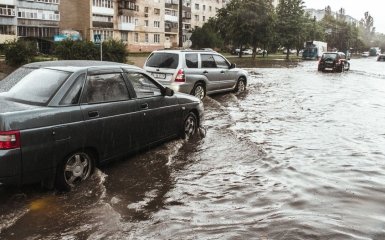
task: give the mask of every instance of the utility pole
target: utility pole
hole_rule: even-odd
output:
[[[178,43],[179,48],[182,48],[183,46],[183,32],[182,15],[183,10],[182,3],[183,5],[183,0],[179,0],[179,12],[178,27],[179,45]]]

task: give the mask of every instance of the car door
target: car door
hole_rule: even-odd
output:
[[[201,56],[201,68],[202,74],[206,77],[208,81],[206,85],[206,91],[209,92],[220,90],[223,83],[222,82],[226,80],[226,72],[223,68],[218,68],[214,58],[214,54],[208,53],[202,53]]]
[[[175,95],[171,96],[166,96],[162,94],[162,87],[149,76],[141,72],[129,69],[125,71],[125,75],[128,82],[134,89],[138,106],[138,110],[141,114],[141,118],[139,128],[141,135],[140,142],[145,145],[149,144],[174,136],[179,133],[181,126],[182,109],[179,106],[177,98]]]
[[[217,68],[221,70],[220,73],[222,74],[223,78],[220,83],[219,85],[219,89],[226,89],[233,88],[235,85],[237,81],[237,70],[233,68],[233,69],[230,68],[231,64],[222,56],[218,55],[213,55],[214,59],[216,63]]]
[[[85,88],[85,92],[83,95],[81,109],[85,123],[86,144],[97,148],[102,160],[106,160],[124,154],[138,146],[137,138],[140,133],[138,131],[138,126],[140,123],[140,116],[137,110],[137,104],[135,100],[130,97],[123,75],[122,69],[109,69],[107,70],[92,70],[88,72]]]

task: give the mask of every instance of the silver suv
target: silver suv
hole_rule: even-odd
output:
[[[151,53],[144,64],[144,69],[152,75],[157,80],[165,86],[169,87],[177,91],[190,94],[202,99],[208,94],[229,91],[233,91],[237,92],[246,90],[247,79],[248,75],[246,71],[235,67],[235,64],[230,63],[225,57],[215,51],[197,50],[159,50]]]

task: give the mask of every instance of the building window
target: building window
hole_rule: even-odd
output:
[[[202,19],[203,22],[205,22],[205,16],[203,16]]]
[[[199,21],[199,15],[195,15],[195,21]]]
[[[93,6],[98,7],[109,8],[113,8],[113,0],[93,0]]]
[[[206,9],[206,5],[203,5],[203,11],[207,10]]]
[[[126,32],[121,32],[121,40],[127,42],[128,40],[128,33]]]
[[[149,36],[147,32],[145,35],[145,43],[148,43],[149,41]]]
[[[139,33],[134,33],[134,42],[138,43],[139,41]]]
[[[144,26],[147,27],[149,26],[149,21],[148,20],[144,20]]]
[[[113,31],[111,30],[94,30],[93,33],[96,34],[100,34],[102,38],[103,42],[105,40],[113,39]]]
[[[154,21],[154,26],[155,28],[159,28],[160,26],[160,21]]]
[[[160,15],[160,9],[154,8],[154,14],[156,15]]]
[[[199,10],[199,4],[195,4],[195,10]]]
[[[209,6],[209,10],[211,13],[212,9],[212,6]]]
[[[160,34],[154,34],[154,43],[160,43]]]
[[[135,26],[139,26],[139,19],[135,19],[135,23],[134,21]]]
[[[145,13],[148,13],[149,11],[149,7],[145,7],[144,10]]]

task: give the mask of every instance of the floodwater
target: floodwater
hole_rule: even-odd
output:
[[[385,62],[376,62],[375,58],[351,59],[351,70],[344,73],[317,73],[317,62],[304,62],[293,68],[262,68],[248,69],[251,75],[247,92],[237,95],[231,93],[207,97],[204,101],[206,117],[204,124],[207,130],[206,138],[188,141],[175,140],[121,161],[117,161],[97,171],[91,180],[68,194],[42,190],[37,186],[27,186],[20,189],[0,188],[0,239],[260,239],[385,239]]]

